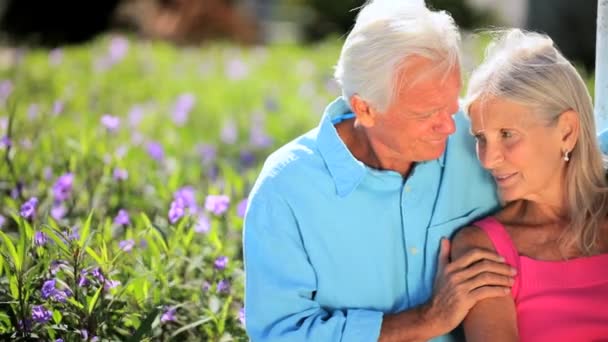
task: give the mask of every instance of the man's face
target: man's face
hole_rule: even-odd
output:
[[[382,153],[398,157],[402,160],[413,162],[427,161],[439,158],[445,150],[448,136],[455,132],[455,124],[452,116],[459,110],[458,98],[461,87],[460,71],[458,67],[453,68],[447,75],[441,68],[435,68],[434,62],[422,57],[413,57],[408,59],[408,63],[399,76],[407,81],[398,83],[398,90],[392,102],[384,113],[379,113],[375,116],[374,125],[368,129],[368,133],[373,142],[382,149]]]

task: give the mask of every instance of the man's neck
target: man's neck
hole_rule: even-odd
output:
[[[391,170],[399,173],[406,179],[414,165],[412,161],[404,161],[400,156],[395,153],[379,153],[379,151],[390,151],[380,146],[374,146],[367,133],[364,128],[354,126],[354,120],[347,120],[340,123],[335,126],[339,136],[354,157],[369,167],[380,170]]]

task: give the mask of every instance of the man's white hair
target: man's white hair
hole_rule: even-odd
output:
[[[390,104],[398,88],[396,84],[399,72],[408,57],[417,55],[438,62],[437,67],[444,68],[447,73],[454,67],[460,65],[460,34],[451,16],[446,12],[429,10],[421,0],[375,0],[369,2],[360,10],[355,23],[344,44],[336,67],[334,76],[342,88],[342,94],[347,103],[355,93],[377,110],[384,112]]]

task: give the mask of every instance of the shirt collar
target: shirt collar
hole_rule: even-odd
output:
[[[367,172],[367,166],[355,158],[339,136],[332,121],[341,116],[352,112],[343,97],[339,97],[327,106],[324,113],[318,128],[318,148],[335,183],[337,194],[341,197],[347,196],[359,185],[364,178]],[[445,156],[447,148],[440,158],[422,163],[437,163],[442,167],[444,166]]]

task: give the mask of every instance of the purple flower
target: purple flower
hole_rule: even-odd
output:
[[[41,290],[43,299],[47,299],[53,295],[56,290],[56,281],[55,279],[51,279],[44,282],[44,283]]]
[[[12,146],[12,142],[10,138],[9,137],[5,135],[4,137],[3,135],[1,139],[0,137],[0,148],[7,148],[11,146]]]
[[[267,96],[264,101],[264,106],[267,112],[277,112],[279,108],[279,105],[276,97],[272,96]]]
[[[0,101],[4,101],[9,97],[12,92],[13,88],[13,83],[9,80],[5,80],[0,83]]]
[[[168,213],[168,217],[171,224],[173,224],[177,222],[181,217],[183,217],[185,212],[184,203],[183,199],[180,197],[174,199],[170,205],[170,208]]]
[[[119,248],[124,251],[126,252],[130,252],[134,246],[135,245],[135,241],[131,239],[127,239],[129,240],[123,240],[119,242]]]
[[[67,211],[67,210],[66,206],[62,203],[55,203],[51,209],[51,216],[56,220],[60,220],[66,215]]]
[[[164,158],[164,151],[162,145],[157,142],[148,142],[147,147],[147,151],[150,156],[155,160],[159,162],[163,160]]]
[[[175,322],[176,321],[175,312],[176,314],[176,310],[175,308],[171,308],[167,310],[161,315],[161,320],[160,318],[161,323]]]
[[[133,127],[138,126],[141,121],[142,120],[144,115],[144,111],[142,107],[138,105],[134,105],[131,109],[128,115],[129,120],[129,124]]]
[[[122,159],[126,154],[128,151],[128,147],[124,145],[121,145],[116,149],[115,154],[117,157]]]
[[[267,135],[264,128],[265,124],[265,118],[262,114],[257,114],[252,117],[251,123],[250,138],[250,142],[252,146],[260,148],[264,148],[269,147],[272,143],[272,138]]]
[[[230,201],[229,197],[226,195],[208,195],[205,202],[205,206],[206,210],[212,212],[216,215],[220,215],[224,213],[228,208]]]
[[[239,202],[237,206],[237,216],[243,218],[245,215],[248,203],[248,198],[245,198]]]
[[[238,317],[239,322],[243,325],[245,325],[245,312],[244,307],[239,308]]]
[[[40,323],[47,323],[52,317],[52,312],[41,305],[37,305],[32,307],[32,319],[37,322]]]
[[[111,39],[109,47],[109,56],[111,63],[116,63],[123,59],[127,52],[129,47],[129,41],[123,37],[118,36]]]
[[[53,260],[50,265],[49,269],[51,274],[54,275],[56,275],[59,270],[61,269],[62,265],[63,265],[67,264],[63,261],[61,260]]]
[[[44,282],[44,283],[41,289],[42,297],[44,300],[49,298],[53,300],[58,302],[65,303],[67,298],[68,297],[72,296],[72,292],[68,289],[63,290],[63,291],[56,288],[56,279],[52,279]]]
[[[64,108],[64,104],[63,101],[59,100],[56,100],[53,105],[53,111],[52,111],[54,115],[58,115],[62,113]]]
[[[127,211],[123,209],[120,209],[118,213],[114,219],[114,223],[117,225],[121,225],[125,226],[130,225],[130,219],[129,215]]]
[[[56,201],[63,201],[69,198],[72,190],[74,175],[71,173],[66,173],[58,178],[56,182],[53,186],[54,197]]]
[[[221,130],[220,137],[223,142],[230,145],[234,144],[237,140],[238,136],[238,129],[234,121],[232,120],[226,120]]]
[[[190,94],[181,94],[178,98],[174,106],[173,113],[173,121],[178,125],[182,125],[186,123],[188,119],[189,114],[193,107],[195,103],[195,99],[194,95]]]
[[[177,190],[174,194],[174,199],[181,198],[183,202],[183,206],[189,208],[191,213],[192,213],[196,212],[198,208],[196,202],[196,198],[195,191],[192,187],[188,186],[186,186]]]
[[[228,280],[222,279],[224,280],[220,280],[217,284],[217,288],[216,289],[217,293],[229,293],[230,291],[230,283]]]
[[[251,131],[250,132],[250,144],[255,147],[261,148],[265,148],[271,146],[273,142],[272,138],[266,134],[266,132],[260,128],[252,127]]]
[[[0,228],[5,224],[6,220],[6,218],[2,215],[0,213]]]
[[[210,144],[203,144],[198,147],[198,150],[201,156],[202,163],[205,165],[209,165],[215,161],[217,155],[217,151],[216,147]]]
[[[57,302],[64,303],[65,303],[68,297],[72,296],[72,292],[68,289],[66,289],[63,291],[59,290],[55,290],[53,294],[51,295],[51,299]]]
[[[32,148],[32,144],[31,140],[27,138],[23,138],[22,140],[21,138],[20,144],[24,149],[28,150]]]
[[[76,227],[74,227],[69,230],[66,230],[63,232],[66,237],[67,235],[67,241],[71,241],[78,240],[80,237],[78,230]]]
[[[120,126],[120,118],[107,114],[106,114],[101,117],[101,122],[104,127],[110,132],[114,132],[117,131]]]
[[[37,117],[39,110],[39,106],[36,104],[30,104],[30,106],[28,108],[27,115],[29,119],[33,119],[36,117]]]
[[[38,231],[36,231],[34,235],[34,245],[40,247],[44,246],[48,241],[48,239],[44,232]]]
[[[31,319],[25,319],[25,322],[21,320],[20,319],[17,323],[19,329],[27,332],[31,331],[32,323]]]
[[[224,256],[220,256],[215,260],[214,265],[217,270],[223,270],[225,269],[227,265],[229,260],[228,257]]]
[[[118,287],[121,283],[122,282],[115,280],[110,280],[106,280],[106,281],[104,285],[104,289],[107,290],[112,289]]]
[[[98,267],[97,267],[93,269],[91,273],[93,277],[99,281],[101,283],[105,283],[105,279],[106,280],[100,268]]]
[[[204,281],[201,287],[202,291],[204,292],[208,292],[210,290],[211,286],[210,282]]]
[[[63,342],[65,341],[61,338],[59,338],[54,341],[56,342]]]
[[[234,58],[227,62],[225,68],[225,72],[228,79],[235,81],[243,79],[248,75],[249,71],[247,65],[240,59]]]
[[[248,168],[252,166],[255,162],[255,156],[252,152],[244,150],[240,152],[240,158],[241,164],[244,168]]]
[[[113,171],[113,179],[119,181],[123,181],[127,179],[128,177],[128,171],[124,169],[116,168]]]
[[[87,277],[88,272],[86,270],[82,270],[84,271],[81,271],[81,274],[79,278],[78,286],[81,287],[85,287],[89,286],[90,282]]]
[[[195,224],[194,228],[195,232],[200,233],[207,233],[210,229],[210,222],[208,217],[204,214],[200,214],[196,223]]]
[[[21,206],[20,211],[20,215],[24,218],[28,219],[33,218],[33,217],[35,213],[38,202],[38,200],[36,197],[32,197]]]
[[[43,169],[43,178],[46,180],[50,180],[52,177],[52,169],[48,166]]]
[[[59,48],[55,48],[51,50],[49,54],[49,64],[56,66],[57,65],[61,63],[63,57],[63,53],[61,49]]]

